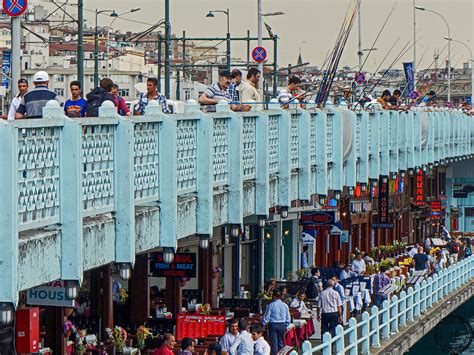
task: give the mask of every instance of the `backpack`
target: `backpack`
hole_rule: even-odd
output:
[[[469,243],[469,245],[467,245],[465,252],[465,257],[470,257],[472,254],[472,247]]]
[[[311,277],[307,284],[306,289],[306,295],[308,299],[315,299],[319,296],[320,292],[320,290],[319,286],[320,280],[319,279],[315,277]]]
[[[98,117],[99,113],[99,108],[103,102],[108,100],[114,102],[114,96],[102,89],[103,88],[93,89],[93,91],[87,95],[86,112],[86,117]]]

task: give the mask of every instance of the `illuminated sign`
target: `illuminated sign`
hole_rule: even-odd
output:
[[[174,259],[172,263],[168,264],[163,261],[163,253],[153,253],[153,255],[150,266],[151,272],[155,277],[183,277],[194,278],[196,277],[197,259],[195,253],[176,253]]]
[[[417,206],[421,206],[425,205],[424,186],[424,175],[422,170],[420,169],[417,173],[415,183],[415,201],[412,203]]]
[[[379,179],[378,203],[378,223],[372,225],[373,228],[393,228],[394,224],[390,222],[389,203],[389,185],[388,181],[383,183],[383,179]]]

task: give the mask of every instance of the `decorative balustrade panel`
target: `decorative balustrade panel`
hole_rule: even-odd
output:
[[[19,230],[23,230],[58,223],[60,215],[59,208],[60,144],[60,133],[61,127],[40,127],[38,128],[27,128],[18,130],[18,170],[17,174],[18,186],[18,210]]]
[[[310,160],[311,164],[316,164],[316,116],[311,115],[310,124]]]
[[[140,202],[145,202],[151,200],[159,200],[159,194],[159,122],[145,122],[134,124],[134,177],[135,201]]]
[[[256,166],[256,128],[257,116],[253,117],[244,117],[243,122],[243,175],[245,179],[251,178],[255,178]]]
[[[197,175],[197,125],[198,121],[194,119],[183,119],[177,121],[177,188],[181,193],[190,192],[194,192],[196,189]]]
[[[327,122],[326,120],[327,134],[326,145],[327,161],[332,163],[333,159],[333,119],[332,115],[328,115]]]
[[[291,121],[290,148],[291,167],[296,168],[298,167],[299,155],[299,141],[298,126],[298,122],[299,114],[295,113],[291,113]]]
[[[83,127],[82,153],[83,175],[83,180],[82,184],[83,192],[83,200],[84,216],[87,216],[114,211],[114,135],[115,125],[111,124],[99,124],[97,125],[88,125]]]
[[[270,115],[268,122],[268,141],[269,163],[269,169],[270,173],[274,173],[278,171],[279,167],[278,158],[279,160],[279,123],[280,115]]]
[[[361,116],[359,115],[357,115],[355,121],[355,130],[356,140],[355,144],[356,158],[357,160],[360,156],[361,138]]]
[[[228,128],[229,118],[215,118],[213,125],[213,177],[214,183],[220,184],[224,184],[227,182],[228,172]]]

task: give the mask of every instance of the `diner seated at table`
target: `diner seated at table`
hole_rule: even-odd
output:
[[[217,343],[211,343],[205,353],[205,355],[222,355],[223,353],[221,344],[216,342]]]
[[[262,298],[267,299],[272,299],[272,295],[273,293],[276,288],[276,279],[272,278],[268,281],[268,282],[267,286],[263,292],[262,294]]]
[[[343,269],[340,273],[339,278],[341,281],[357,276],[357,274],[353,271],[351,269],[351,265],[349,264],[345,264]]]
[[[174,353],[173,351],[176,344],[176,341],[174,335],[169,333],[165,333],[163,337],[164,342],[163,343],[158,349],[154,350],[153,355],[173,355]]]
[[[290,308],[294,308],[297,309],[301,313],[311,314],[311,311],[307,308],[305,303],[304,301],[306,296],[304,290],[299,290],[296,295],[294,299],[292,300],[290,304]]]
[[[361,253],[357,253],[353,261],[352,260],[352,265],[351,267],[352,271],[356,273],[357,274],[363,274],[366,270],[366,264],[364,260],[362,259],[362,255]]]

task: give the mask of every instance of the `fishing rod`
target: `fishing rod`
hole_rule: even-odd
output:
[[[372,93],[377,86],[389,71],[402,56],[412,47],[413,47],[413,44],[409,46],[408,45],[412,42],[408,41],[399,53],[391,63],[390,65],[385,71],[379,79],[372,87],[368,93],[368,95]],[[366,87],[356,100],[357,103],[363,96],[366,92]]]
[[[379,38],[395,9],[399,2],[398,0],[394,5],[389,13],[386,18],[383,24],[374,41],[371,47],[370,46],[371,49],[374,48]],[[365,65],[372,52],[372,49],[365,58],[361,66],[361,68],[359,68],[359,72],[361,72]],[[360,1],[362,0],[358,0]]]

